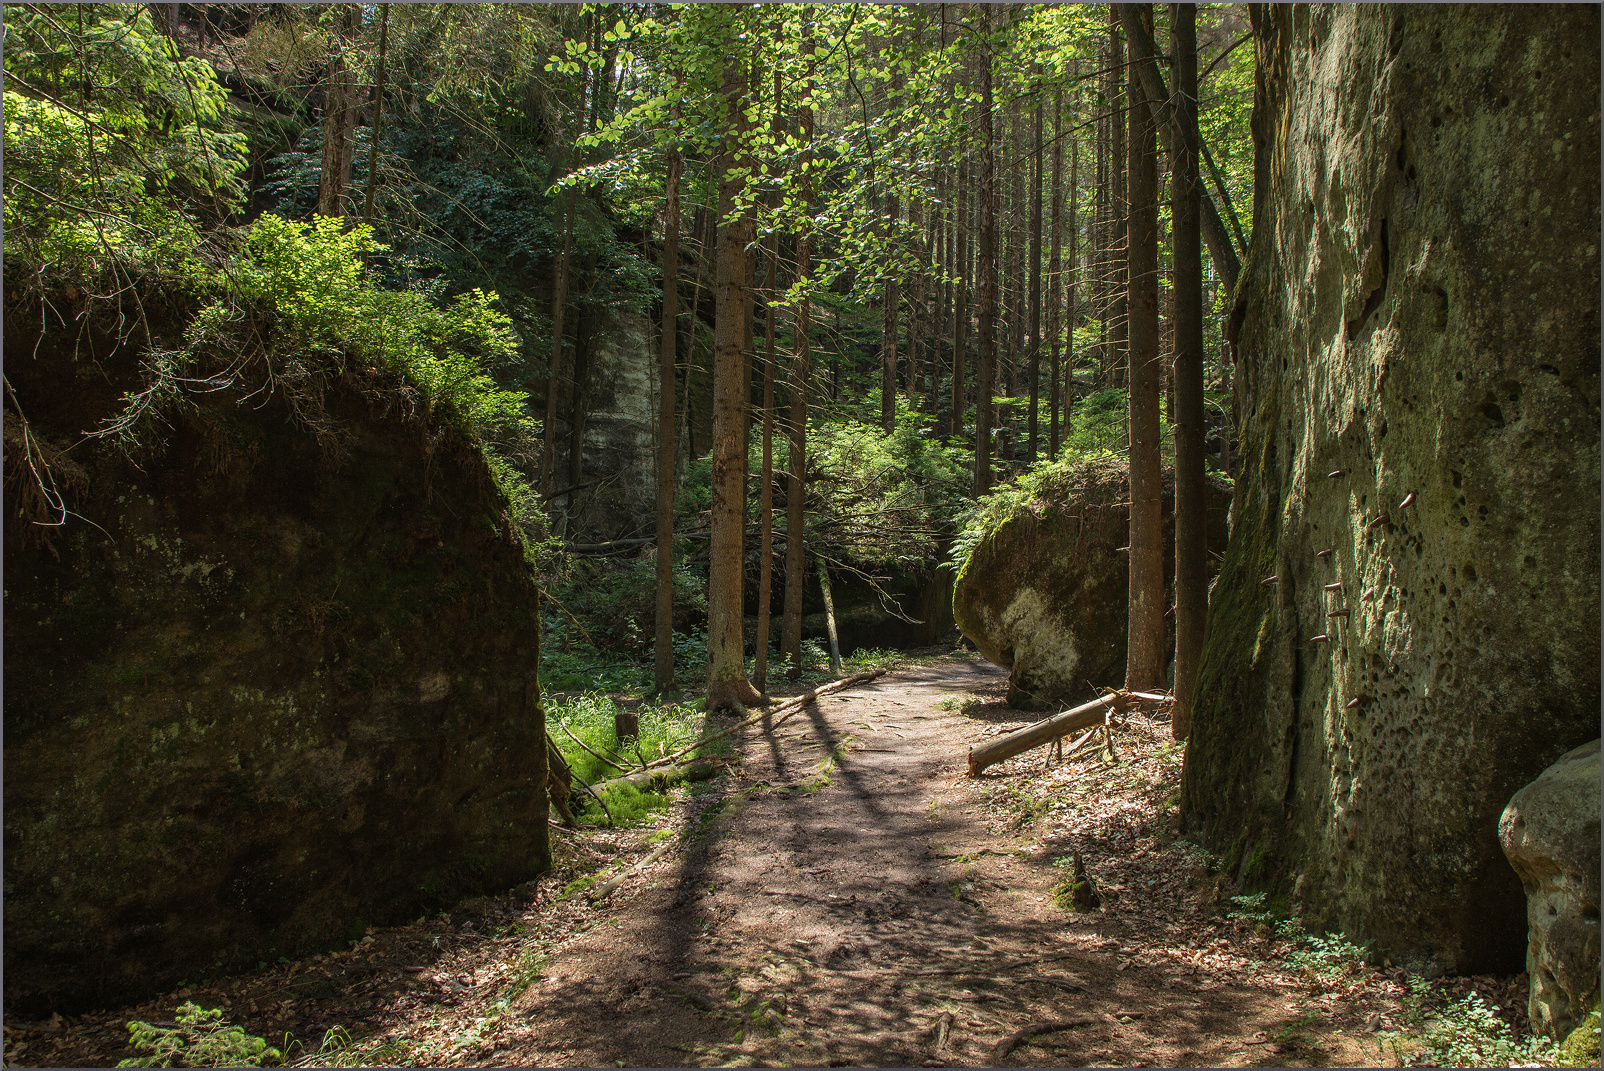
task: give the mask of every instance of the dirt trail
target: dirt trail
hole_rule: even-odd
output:
[[[1070,915],[1051,901],[1060,846],[1030,836],[998,834],[1019,817],[987,806],[985,792],[1000,780],[964,781],[963,756],[992,718],[1020,724],[1032,717],[1002,706],[1003,673],[978,659],[948,658],[824,699],[774,729],[756,725],[742,740],[743,767],[710,804],[708,830],[609,907],[607,921],[564,949],[520,1004],[528,1031],[493,1054],[495,1063],[583,1065],[1084,1065],[1285,1063],[1297,1054],[1287,1043],[1265,1048],[1293,1020],[1286,988],[1249,981],[1189,980],[1190,966],[1168,970],[1143,952],[1155,936],[1186,944],[1168,912],[1152,912],[1128,898],[1097,913]],[[1065,1021],[1074,1026],[1038,1035],[1001,1056],[996,1045],[1022,1028]],[[1350,1045],[1325,1054],[1342,1062],[1361,1055]],[[1115,844],[1132,831],[1116,819],[1108,833]],[[1190,928],[1200,933],[1213,920],[1196,915]],[[1043,753],[1013,761],[1041,768]],[[961,713],[964,699],[993,696]]]
[[[459,905],[448,915],[377,931],[353,949],[174,992],[140,1006],[42,1024],[6,1024],[8,1064],[109,1065],[128,1055],[127,1019],[168,1019],[180,999],[226,1009],[231,1020],[285,1048],[294,1064],[489,1066],[911,1065],[915,1066],[1368,1065],[1382,1057],[1373,1032],[1400,1022],[1403,975],[1345,966],[1320,979],[1277,958],[1268,926],[1222,919],[1219,882],[1197,850],[1173,837],[1181,751],[1170,745],[1168,724],[1133,720],[1116,734],[1119,762],[1088,749],[1052,766],[1041,748],[964,779],[968,746],[1035,718],[1003,704],[1004,674],[975,657],[945,656],[823,699],[786,718],[741,730],[739,767],[675,803],[656,828],[556,833],[558,872],[501,897]],[[1063,860],[1080,851],[1106,897],[1102,910],[1071,914],[1052,900]],[[668,852],[596,906],[587,901],[575,876],[602,880],[643,859],[667,838]],[[1523,977],[1464,980],[1507,1008],[1522,1002]]]

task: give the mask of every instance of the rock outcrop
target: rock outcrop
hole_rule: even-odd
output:
[[[1232,311],[1241,460],[1231,541],[1215,592],[1181,800],[1185,825],[1224,856],[1245,886],[1288,892],[1312,932],[1340,929],[1415,970],[1518,971],[1526,945],[1525,896],[1498,843],[1498,817],[1513,793],[1565,752],[1599,735],[1599,10],[1595,7],[1358,6],[1252,8],[1260,58],[1253,124],[1256,160],[1254,240]]]
[[[1598,1002],[1600,957],[1600,741],[1596,740],[1564,755],[1512,798],[1499,823],[1499,837],[1512,868],[1520,878],[1527,897],[1528,936],[1527,969],[1530,980],[1529,1015],[1533,1030],[1561,1041]]]
[[[1012,511],[973,547],[954,586],[953,613],[958,626],[985,658],[1010,671],[1008,702],[1021,709],[1042,710],[1087,697],[1095,686],[1119,686],[1124,682],[1127,640],[1129,509],[1128,464],[1121,460],[1098,459],[1074,464],[1049,475],[1033,499]],[[1228,533],[1229,492],[1223,482],[1215,482],[1208,522],[1209,545],[1223,549]],[[1166,586],[1173,583],[1173,472],[1165,470],[1163,506]],[[1168,646],[1173,650],[1173,622]]]
[[[119,407],[137,372],[131,343],[110,357],[114,339],[91,332],[74,358],[75,329],[54,332],[33,352],[40,307],[7,309],[8,379],[29,420],[28,438],[49,459],[74,514],[55,536],[13,511],[30,501],[18,411],[6,408],[8,529],[5,547],[5,1001],[15,1015],[67,1012],[148,995],[185,980],[344,945],[370,925],[402,923],[465,896],[508,889],[547,865],[543,718],[534,679],[538,656],[536,587],[505,504],[478,450],[449,428],[423,417],[416,396],[374,376],[345,375],[322,395],[322,444],[286,411],[287,382],[239,405],[240,390],[189,394],[130,460],[104,440],[82,442],[67,456],[57,452]]]

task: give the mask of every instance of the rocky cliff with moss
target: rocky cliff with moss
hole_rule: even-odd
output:
[[[79,1010],[273,960],[342,946],[369,925],[405,922],[468,895],[503,889],[535,876],[547,863],[543,722],[537,686],[537,592],[513,516],[477,442],[399,377],[360,366],[306,376],[311,361],[229,361],[196,372],[132,443],[81,436],[126,410],[128,395],[149,385],[149,354],[179,350],[188,309],[161,311],[147,291],[155,333],[150,351],[102,305],[75,324],[84,307],[65,293],[12,295],[5,310],[8,397],[6,414],[5,999],[14,1014]],[[68,513],[64,519],[39,488],[59,490]]]
[[[1526,901],[1498,841],[1498,817],[1513,794],[1563,753],[1599,735],[1599,11],[1593,6],[1254,8],[1257,50],[1255,238],[1234,309],[1242,473],[1235,492],[1233,534],[1214,597],[1182,801],[1185,825],[1221,853],[1244,885],[1285,894],[1311,930],[1339,929],[1410,966],[1465,972],[1520,969],[1526,942]]]
[[[980,535],[963,562],[953,589],[952,612],[961,631],[988,660],[1010,671],[1008,703],[1022,709],[1043,710],[1094,697],[1097,687],[1121,687],[1125,678],[1129,576],[1129,466],[1126,460],[1109,456],[1070,462],[1046,470],[1026,494],[996,499]],[[1210,484],[1207,536],[1211,548],[1224,549],[1230,496],[1226,482],[1215,477]],[[1165,469],[1162,501],[1165,584],[1172,591],[1174,576],[1173,470]],[[1173,618],[1165,647],[1173,651]]]

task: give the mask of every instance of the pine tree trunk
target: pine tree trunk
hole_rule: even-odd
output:
[[[898,324],[899,282],[894,276],[885,281],[881,353],[881,428],[888,433],[894,429],[897,386],[896,382],[898,355]],[[899,204],[896,196],[888,196],[887,201],[887,223],[894,229],[899,214]]]
[[[753,684],[761,692],[766,692],[773,566],[773,444],[777,302],[779,237],[777,229],[771,236],[767,254],[765,355],[763,371],[762,447],[760,477],[760,538],[758,603],[754,648]],[[774,136],[779,139],[780,71],[774,71]],[[779,198],[777,192],[770,197],[770,209],[778,209]]]
[[[331,218],[344,215],[347,189],[351,172],[352,146],[356,115],[359,108],[358,93],[354,72],[346,58],[347,51],[352,48],[361,26],[361,5],[345,4],[338,7],[335,21],[334,40],[335,51],[328,77],[322,128],[322,146],[317,213]]]
[[[743,12],[731,14],[722,93],[732,131],[725,144],[725,169],[719,178],[720,200],[715,269],[715,313],[711,531],[709,578],[708,673],[707,710],[744,708],[762,699],[745,676],[742,591],[745,507],[747,374],[744,346],[750,313],[747,283],[750,218],[728,219],[746,183],[745,161],[736,150],[748,125],[744,115],[749,76],[739,38]]]
[[[1038,89],[1033,114],[1032,187],[1030,213],[1030,231],[1028,275],[1029,316],[1028,331],[1028,408],[1026,462],[1034,465],[1038,455],[1038,427],[1039,415],[1042,301],[1041,278],[1041,252],[1043,217],[1043,108]]]
[[[1110,93],[1110,107],[1114,117],[1111,130],[1110,170],[1112,175],[1111,227],[1112,302],[1109,314],[1112,386],[1127,385],[1128,365],[1127,342],[1129,335],[1128,303],[1129,285],[1128,272],[1129,240],[1128,223],[1130,207],[1126,129],[1128,97],[1122,101],[1117,95],[1121,82],[1116,72],[1113,77],[1114,93]],[[1124,71],[1124,51],[1116,14],[1111,10],[1109,30],[1112,72]]]
[[[802,673],[800,653],[802,604],[806,574],[805,539],[805,474],[810,358],[811,305],[804,292],[794,312],[794,351],[790,372],[790,397],[787,502],[786,560],[786,583],[781,652],[788,660],[788,676],[796,680]],[[805,213],[811,203],[812,183],[810,170],[813,115],[810,103],[812,88],[810,77],[799,113],[803,146],[799,195]],[[796,238],[796,278],[804,284],[810,272],[810,236],[805,221]],[[804,45],[810,68],[815,45],[811,32]]]
[[[953,224],[954,246],[954,307],[953,314],[950,434],[961,438],[965,432],[968,400],[966,390],[968,373],[967,362],[968,329],[969,323],[968,294],[969,282],[967,236],[969,182],[968,158],[966,147],[960,145],[956,184],[955,209]]]
[[[654,682],[658,693],[674,688],[673,609],[673,532],[676,455],[675,430],[675,374],[678,322],[678,298],[681,158],[677,148],[669,148],[665,186],[665,233],[662,268],[662,306],[658,377],[659,409],[656,467],[656,537],[657,541]],[[676,106],[671,121],[676,127],[680,117]]]
[[[980,221],[979,276],[979,373],[975,452],[974,493],[977,498],[990,490],[992,479],[992,458],[993,398],[997,359],[995,334],[998,306],[997,242],[994,109],[991,48],[983,43],[980,54],[980,80],[982,96],[979,119],[981,146],[978,196]],[[981,17],[989,21],[993,16],[988,12]]]
[[[1173,268],[1175,422],[1175,591],[1176,605],[1175,702],[1172,708],[1172,730],[1175,740],[1188,735],[1207,618],[1206,510],[1204,460],[1203,333],[1200,186],[1197,154],[1189,148],[1197,143],[1197,81],[1196,8],[1188,4],[1170,4],[1171,50],[1175,65],[1175,119],[1181,136],[1171,138],[1171,201]]]
[[[379,5],[381,15],[380,40],[374,91],[374,114],[371,133],[368,166],[368,177],[363,218],[365,224],[371,225],[374,211],[378,169],[378,151],[382,127],[384,96],[386,85],[387,33],[390,3],[383,3]]]
[[[1069,208],[1068,213],[1069,244],[1065,288],[1066,336],[1066,350],[1064,358],[1064,381],[1062,402],[1063,420],[1063,438],[1067,443],[1071,430],[1071,417],[1074,401],[1074,375],[1076,364],[1075,331],[1082,318],[1077,300],[1080,291],[1076,288],[1080,269],[1079,251],[1078,200],[1078,154],[1076,141],[1070,140]],[[1078,75],[1078,62],[1072,70]]]
[[[1061,337],[1062,327],[1059,288],[1062,278],[1062,97],[1060,92],[1055,94],[1055,108],[1053,134],[1052,173],[1050,195],[1050,247],[1047,290],[1047,333],[1050,349],[1050,384],[1048,406],[1048,457],[1056,460],[1060,446],[1059,427]]]
[[[564,370],[564,347],[565,317],[577,189],[569,185],[565,198],[563,247],[554,270],[552,297],[552,321],[548,381],[542,437],[542,466],[541,493],[549,510],[552,506],[556,463],[555,448],[555,431],[559,399]],[[588,83],[588,67],[581,67],[577,116],[584,117]]]
[[[1164,685],[1165,645],[1161,467],[1159,433],[1160,375],[1157,287],[1157,152],[1151,115],[1143,103],[1140,85],[1134,73],[1129,78],[1128,194],[1130,203],[1128,252],[1130,480],[1128,653],[1126,687],[1133,690],[1151,690]]]

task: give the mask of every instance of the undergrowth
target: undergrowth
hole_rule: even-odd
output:
[[[148,1054],[120,1061],[118,1067],[252,1067],[271,1066],[281,1061],[282,1053],[264,1040],[225,1020],[221,1009],[204,1009],[190,1001],[177,1008],[176,1023],[170,1026],[135,1020],[127,1023],[132,1047]]]

